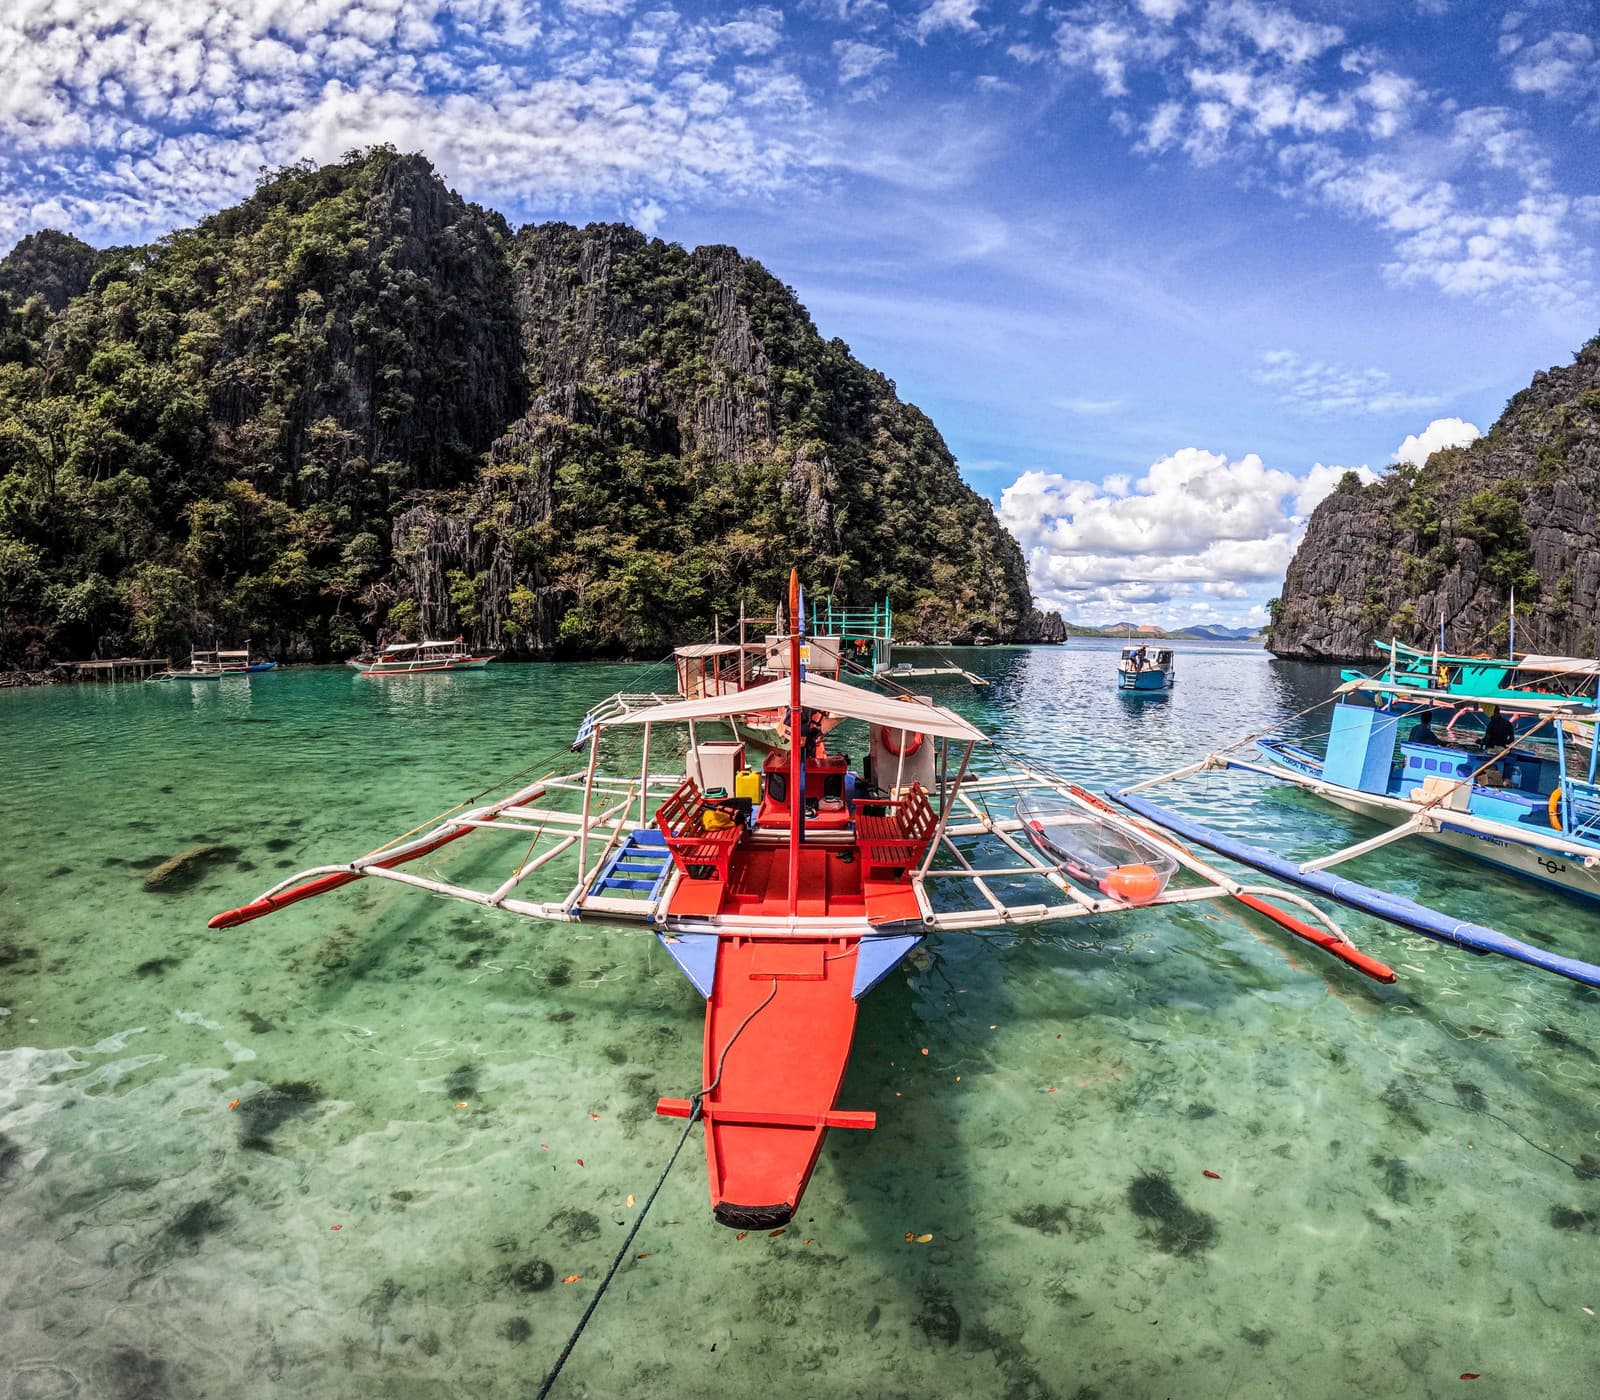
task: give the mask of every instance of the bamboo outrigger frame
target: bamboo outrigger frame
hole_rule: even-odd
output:
[[[971,776],[970,765],[977,741],[966,743],[956,772],[937,791],[940,825],[919,868],[908,874],[921,917],[876,927],[860,917],[741,917],[737,913],[677,918],[667,912],[683,874],[676,871],[654,897],[633,899],[596,894],[592,887],[608,855],[628,833],[655,829],[646,818],[652,799],[664,800],[682,780],[681,774],[647,771],[654,723],[641,722],[644,756],[640,771],[626,779],[599,771],[600,744],[613,726],[596,725],[585,769],[545,776],[499,800],[442,819],[418,834],[348,862],[314,866],[278,881],[249,904],[214,918],[212,927],[232,927],[354,880],[369,878],[553,923],[596,921],[642,924],[657,930],[780,936],[844,931],[867,937],[887,931],[958,932],[1015,929],[1051,922],[1110,915],[1136,907],[1132,901],[1084,890],[1022,837],[1023,823],[1013,815],[997,814],[993,804],[1009,806],[1026,793],[1050,793],[1121,832],[1158,845],[1201,882],[1197,887],[1172,888],[1143,905],[1185,904],[1249,894],[1281,900],[1303,909],[1345,943],[1340,927],[1310,901],[1292,891],[1241,883],[1151,829],[1107,809],[1071,782],[1030,767]],[[550,844],[521,862],[496,886],[482,887],[397,868],[480,831]],[[576,848],[572,884],[560,898],[527,898],[521,891],[525,882]],[[970,908],[950,908],[949,893],[965,887],[975,897]],[[1035,897],[1021,901],[1016,890],[998,888],[1003,881],[1028,881]],[[822,844],[843,844],[826,833],[807,838]],[[577,806],[545,805],[565,797]],[[972,860],[987,845],[982,865]]]

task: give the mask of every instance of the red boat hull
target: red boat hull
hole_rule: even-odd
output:
[[[775,1229],[788,1223],[800,1203],[829,1127],[871,1128],[876,1115],[837,1111],[835,1103],[846,1067],[856,1018],[853,988],[859,939],[780,937],[720,939],[712,994],[707,1004],[702,1083],[712,1086],[702,1099],[710,1195],[716,1220],[735,1229]],[[662,1100],[658,1111],[681,1116],[690,1112],[687,1100]]]

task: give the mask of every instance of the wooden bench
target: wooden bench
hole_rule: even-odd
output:
[[[878,802],[871,799],[858,799],[855,823],[857,845],[862,865],[862,880],[899,880],[923,859],[938,822],[921,784],[913,784],[905,796],[897,801]],[[886,815],[863,815],[863,808],[881,806],[887,809]]]
[[[656,821],[677,866],[688,879],[728,881],[730,859],[744,832],[744,827],[736,820],[726,828],[707,828],[704,815],[710,805],[693,778],[686,778],[656,811]]]

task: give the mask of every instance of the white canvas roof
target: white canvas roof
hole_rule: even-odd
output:
[[[428,649],[449,648],[459,645],[454,641],[425,641],[420,643],[400,643],[388,645],[384,649],[385,653],[395,653],[420,649]]]
[[[1536,672],[1592,676],[1600,675],[1600,663],[1593,659],[1582,659],[1557,656],[1527,655],[1517,660],[1517,669]]]
[[[908,702],[822,677],[812,677],[801,682],[801,706],[837,716],[964,741],[987,742],[987,736],[964,718],[942,707]],[[786,708],[790,702],[790,680],[778,679],[729,695],[682,701],[632,712],[603,722],[600,728],[721,718]]]
[[[699,643],[682,646],[675,649],[674,656],[682,658],[698,658],[737,654],[741,649],[738,644]],[[764,648],[758,643],[746,643],[744,650],[760,652]]]

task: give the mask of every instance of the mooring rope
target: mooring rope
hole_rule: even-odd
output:
[[[646,1217],[670,1173],[701,1114],[701,1095],[697,1093],[692,1097],[689,1117],[684,1129],[656,1183],[643,1205],[599,1286],[537,1394],[537,1400],[546,1400],[561,1372],[627,1255]]]
[[[774,976],[768,995],[748,1013],[724,1046],[712,1082],[691,1096],[688,1121],[667,1162],[612,1262],[610,1267],[537,1394],[536,1400],[545,1400],[627,1255],[647,1215],[677,1160],[695,1124],[702,1115],[702,1099],[717,1087],[721,1080],[728,1053],[755,1017],[776,998],[779,980]]]

